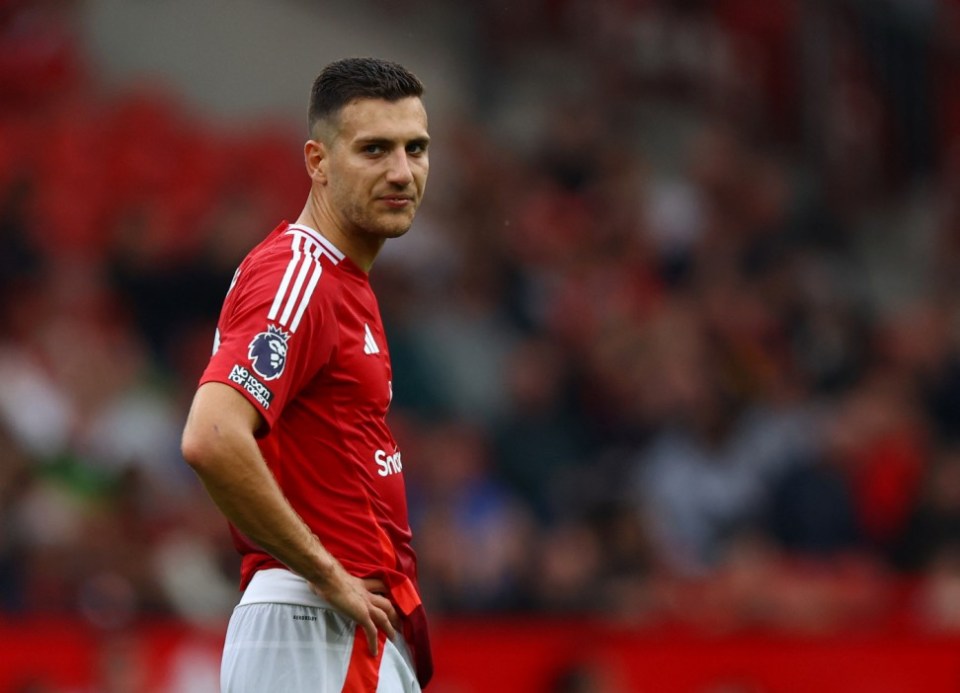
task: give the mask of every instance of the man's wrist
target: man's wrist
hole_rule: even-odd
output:
[[[312,575],[306,576],[309,581],[320,587],[326,587],[334,583],[344,570],[340,563],[331,555],[325,552],[325,555],[318,556],[315,562],[316,567]]]

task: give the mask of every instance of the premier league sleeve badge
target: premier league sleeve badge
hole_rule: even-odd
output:
[[[282,374],[285,364],[290,336],[291,335],[270,324],[266,331],[256,334],[249,345],[248,354],[253,370],[262,378],[267,381],[276,379]]]

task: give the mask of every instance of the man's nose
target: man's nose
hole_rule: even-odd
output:
[[[402,150],[398,150],[391,155],[387,175],[388,181],[399,186],[405,186],[411,183],[413,179],[412,169],[406,151]]]

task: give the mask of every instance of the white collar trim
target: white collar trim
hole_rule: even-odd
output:
[[[316,230],[303,224],[295,224],[289,224],[289,229],[299,231],[306,234],[321,245],[324,249],[332,255],[338,260],[342,260],[347,256],[342,252],[336,246]]]

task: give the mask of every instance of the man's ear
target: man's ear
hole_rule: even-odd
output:
[[[326,169],[327,157],[326,145],[321,141],[312,139],[306,142],[304,146],[304,156],[305,164],[309,177],[314,181],[318,183],[325,184],[327,181]]]

